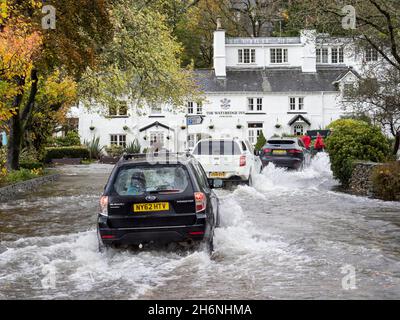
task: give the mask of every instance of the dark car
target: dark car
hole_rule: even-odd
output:
[[[267,141],[267,143],[260,152],[260,157],[262,161],[264,167],[271,163],[278,167],[284,167],[297,170],[302,169],[306,166],[310,164],[311,159],[311,155],[309,150],[307,150],[302,140],[298,138],[275,138]]]
[[[151,243],[157,244],[180,243],[185,246],[203,242],[212,251],[214,229],[219,222],[219,201],[211,186],[203,169],[196,159],[188,155],[185,156],[166,154],[165,157],[149,159],[149,156],[124,156],[116,165],[111,174],[100,201],[100,213],[98,217],[98,232],[100,249],[112,245],[143,245]]]

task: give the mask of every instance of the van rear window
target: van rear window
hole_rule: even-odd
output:
[[[173,193],[181,193],[191,186],[189,182],[189,177],[186,169],[181,166],[158,166],[144,166],[122,167],[119,172],[114,183],[114,189],[117,194],[122,196],[133,195],[143,195],[147,193],[160,193],[164,192]]]
[[[275,145],[291,145],[296,143],[292,140],[270,140],[269,139],[268,144]]]
[[[226,141],[220,140],[222,141],[205,141],[201,142],[198,144],[193,152],[194,155],[240,155],[241,151],[239,146],[237,142],[233,141]]]

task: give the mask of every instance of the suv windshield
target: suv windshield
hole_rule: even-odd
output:
[[[194,155],[240,155],[241,151],[239,146],[237,142],[233,141],[226,141],[220,140],[222,141],[203,141],[198,144],[193,152]]]
[[[189,187],[189,178],[186,170],[180,166],[135,166],[133,167],[122,167],[119,172],[114,184],[114,189],[116,193],[123,196],[128,195],[142,195],[146,193],[158,193],[165,192],[182,193]]]

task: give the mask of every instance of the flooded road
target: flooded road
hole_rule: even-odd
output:
[[[59,181],[39,188],[0,205],[0,299],[206,299],[400,299],[400,204],[357,197],[333,191],[336,185],[329,168],[328,158],[321,154],[305,172],[289,172],[271,167],[266,168],[262,174],[255,178],[254,187],[240,187],[233,192],[218,191],[222,201],[221,224],[215,235],[215,252],[211,258],[204,252],[180,253],[156,251],[144,251],[137,253],[125,250],[111,250],[105,253],[98,253],[95,226],[98,200],[112,167],[107,165],[71,166],[61,168],[63,175]]]

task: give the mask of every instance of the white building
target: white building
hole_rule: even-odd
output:
[[[210,70],[195,70],[196,79],[205,95],[205,99],[201,104],[191,100],[179,110],[173,110],[168,106],[157,106],[142,111],[121,101],[120,110],[111,110],[105,117],[93,109],[89,112],[83,106],[79,110],[79,132],[82,138],[88,140],[99,136],[102,145],[107,146],[114,144],[125,145],[137,139],[143,148],[147,148],[157,142],[172,151],[180,152],[192,147],[203,136],[220,137],[226,135],[234,137],[245,137],[255,144],[261,130],[267,138],[277,134],[304,134],[309,130],[323,129],[343,114],[341,102],[344,98],[347,85],[353,85],[364,66],[378,60],[377,52],[356,53],[345,39],[328,38],[311,30],[304,30],[299,37],[247,38],[226,38],[224,30],[220,29],[214,32],[214,68]],[[202,115],[204,120],[201,125],[186,126],[187,115]]]

